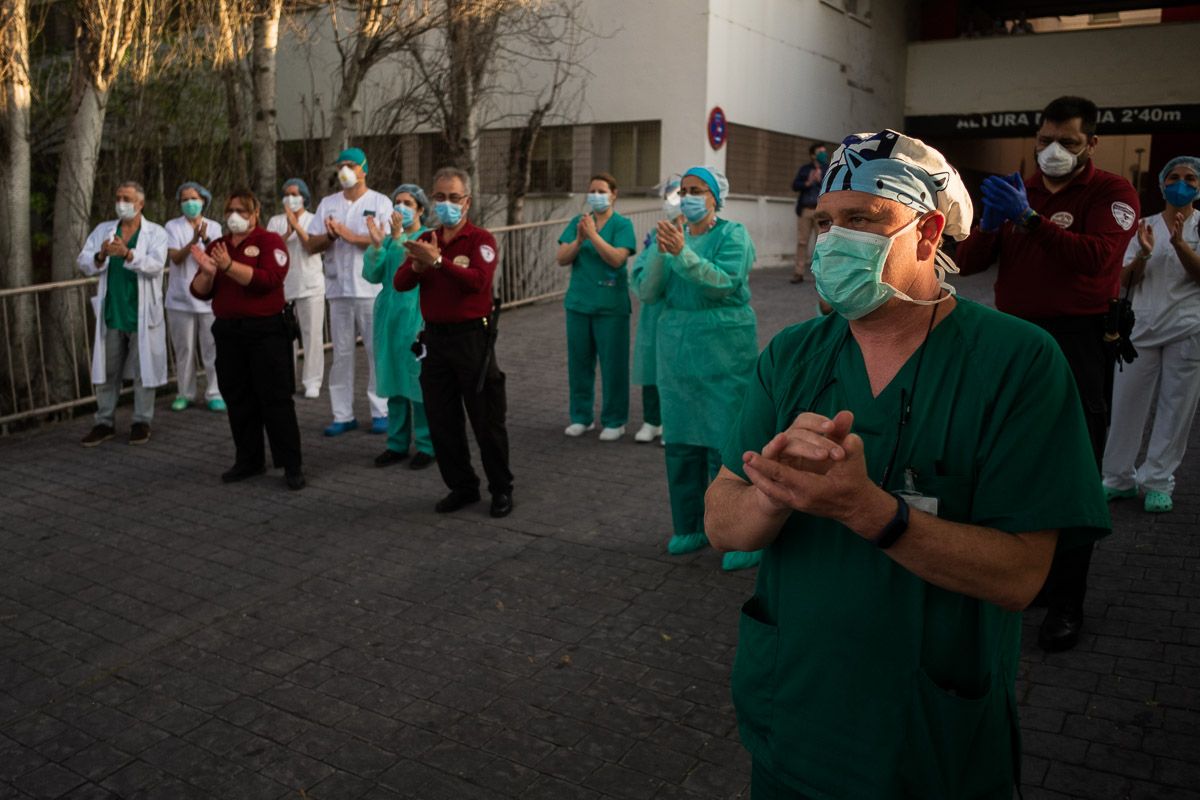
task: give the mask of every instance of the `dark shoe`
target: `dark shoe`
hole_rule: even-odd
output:
[[[417,451],[412,457],[408,468],[415,470],[421,470],[433,464],[436,460],[434,456],[420,451]]]
[[[385,467],[403,461],[409,457],[407,452],[396,451],[389,449],[385,449],[382,453],[375,457],[374,464],[377,467]]]
[[[81,441],[81,445],[85,447],[94,447],[114,437],[115,431],[112,426],[104,425],[95,425],[92,429]]]
[[[439,513],[448,513],[456,511],[468,505],[480,501],[480,495],[478,490],[454,489],[445,497],[435,505],[435,511]]]
[[[285,471],[285,481],[288,489],[294,491],[303,489],[306,485],[306,480],[302,471],[298,469],[293,471]]]
[[[1082,607],[1072,605],[1054,605],[1049,608],[1039,630],[1038,639],[1038,646],[1046,652],[1058,652],[1070,649],[1077,644],[1083,623]]]
[[[234,467],[225,472],[221,476],[222,483],[232,483],[241,481],[251,477],[257,476],[265,473],[265,465],[252,466],[235,464]]]
[[[150,426],[146,423],[134,423],[131,427],[129,440],[129,444],[134,445],[142,445],[149,442],[151,435]]]
[[[795,284],[801,283],[805,281],[806,277],[805,275],[793,275],[789,280],[790,283]]]
[[[513,502],[511,492],[507,493],[498,493],[493,495],[490,508],[490,515],[494,518],[500,518],[508,516],[513,511]]]

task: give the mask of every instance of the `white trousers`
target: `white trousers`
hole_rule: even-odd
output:
[[[375,393],[376,380],[373,353],[373,312],[374,298],[330,298],[329,303],[331,336],[333,347],[333,359],[329,376],[329,392],[334,422],[347,422],[355,419],[353,407],[353,396],[355,380],[355,335],[362,335],[369,371],[367,394],[372,418],[387,417],[387,401]]]
[[[167,324],[174,354],[177,383],[177,395],[195,400],[196,388],[196,374],[197,339],[199,343],[199,355],[205,371],[206,381],[205,400],[212,400],[220,397],[216,367],[216,348],[211,329],[214,319],[214,314],[167,309]]]
[[[306,391],[319,391],[323,381],[325,359],[324,342],[324,323],[325,301],[323,295],[314,295],[309,297],[297,298],[293,301],[301,333],[301,340],[304,352],[301,382]],[[295,344],[294,349],[294,364],[299,351],[300,344]]]
[[[1174,486],[1174,474],[1185,454],[1190,430],[1200,396],[1200,334],[1189,338],[1157,347],[1139,347],[1137,360],[1115,373],[1111,424],[1106,444],[1102,467],[1105,486],[1115,489],[1127,489],[1139,486],[1146,490],[1172,494]],[[1140,448],[1156,384],[1158,389],[1155,417],[1144,462],[1135,469],[1135,462]]]

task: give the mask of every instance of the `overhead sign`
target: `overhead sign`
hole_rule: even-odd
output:
[[[905,117],[905,133],[919,137],[991,138],[996,137],[1032,137],[1040,125],[1041,110],[1033,111],[1004,111],[955,115],[922,115]],[[1178,131],[1194,131],[1200,128],[1200,105],[1168,105],[1107,107],[1099,109],[1097,133],[1110,135],[1121,134],[1142,134]]]
[[[718,106],[711,109],[708,119],[707,130],[708,140],[711,147],[715,150],[719,150],[725,144],[727,137],[727,123],[725,112]]]

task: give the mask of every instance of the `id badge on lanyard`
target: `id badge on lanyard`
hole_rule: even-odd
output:
[[[905,488],[896,492],[903,497],[909,506],[934,516],[938,516],[939,504],[939,498],[921,494],[916,488],[915,483],[916,474],[911,467],[904,470]]]

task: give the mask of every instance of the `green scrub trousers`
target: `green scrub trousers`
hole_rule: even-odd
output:
[[[707,488],[715,478],[721,466],[720,450],[703,446],[667,443],[664,449],[674,535],[704,533],[704,499]]]
[[[397,452],[407,454],[414,441],[418,451],[431,456],[434,454],[430,433],[423,402],[414,401],[402,396],[388,397],[388,414],[387,449]]]
[[[655,426],[662,426],[662,421],[661,402],[658,390],[656,385],[644,385],[642,389],[643,419],[645,423]]]
[[[598,359],[601,373],[602,400],[600,420],[603,427],[619,428],[628,422],[630,378],[629,367],[629,315],[583,313],[567,309],[565,313],[567,338],[569,391],[569,411],[571,422],[586,425],[593,423],[594,406],[595,368]]]

